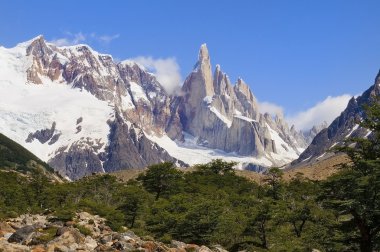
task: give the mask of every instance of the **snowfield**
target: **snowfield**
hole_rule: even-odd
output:
[[[53,158],[59,149],[68,150],[71,145],[86,147],[96,146],[95,153],[104,152],[109,140],[108,136],[110,132],[109,121],[115,120],[115,103],[100,100],[87,91],[72,87],[72,83],[67,83],[61,76],[58,80],[53,82],[49,78],[39,75],[43,84],[27,83],[27,71],[32,65],[33,56],[26,56],[26,50],[33,40],[19,44],[13,48],[0,47],[0,132],[17,142],[46,162]],[[241,156],[234,153],[227,153],[221,150],[207,148],[197,143],[197,138],[184,132],[185,142],[174,141],[164,134],[160,136],[145,134],[148,138],[163,148],[173,157],[190,165],[210,162],[214,159],[221,159],[238,162],[242,168],[242,164],[255,164],[267,167],[276,164],[285,164],[297,158],[299,154],[281,138],[278,133],[267,124],[270,134],[276,145],[277,153],[271,153],[259,158],[248,156]],[[150,91],[147,95],[144,89],[139,84],[130,81],[130,93],[120,96],[120,105],[123,110],[132,110],[137,107],[133,103],[149,101],[148,97],[152,99],[158,94]],[[250,122],[257,122],[250,118],[243,116],[241,112],[236,110],[231,120],[225,116],[212,105],[212,96],[206,96],[203,101],[208,105],[210,112],[214,114],[230,128],[233,120],[244,120]],[[67,57],[61,54],[57,54],[59,61],[63,63],[69,61],[70,54],[80,58],[84,46],[92,53],[98,57],[104,57],[107,61],[110,56],[97,53],[86,45],[69,46],[59,48],[65,50]],[[54,132],[55,140],[42,143],[37,139],[27,142],[28,137],[35,132],[51,128],[55,125]],[[100,66],[97,75],[104,76],[112,75],[115,67],[110,70],[103,66],[98,62]],[[133,65],[137,63],[124,60],[123,64]],[[124,119],[129,127],[133,123]],[[115,89],[113,95],[117,96]]]
[[[248,156],[241,156],[234,153],[228,153],[221,150],[211,149],[197,144],[198,138],[184,132],[185,138],[184,143],[177,141],[173,141],[166,135],[160,137],[158,136],[145,134],[147,138],[156,143],[166,150],[170,155],[190,165],[200,164],[209,162],[215,159],[223,159],[227,161],[232,161],[240,163],[252,163],[257,164],[263,166],[271,166],[272,162],[264,157],[260,158],[256,158]]]
[[[56,83],[47,78],[43,79],[43,85],[27,84],[26,70],[31,66],[31,58],[26,56],[25,47],[26,42],[14,48],[8,49],[1,47],[0,50],[0,132],[14,140],[29,150],[44,161],[47,161],[54,156],[54,152],[61,147],[69,147],[73,142],[87,140],[92,141],[102,146],[99,152],[103,151],[108,141],[109,127],[106,120],[112,120],[114,115],[113,107],[106,102],[100,100],[86,91],[71,88],[69,85]],[[51,129],[54,122],[56,123],[55,133],[60,135],[58,139],[54,144],[42,143],[36,139],[30,143],[26,142],[28,135],[38,130],[47,129]],[[82,118],[82,122],[77,124],[78,118]],[[82,129],[78,132],[77,126]]]

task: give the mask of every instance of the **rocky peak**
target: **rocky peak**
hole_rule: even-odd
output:
[[[213,82],[214,90],[217,95],[223,95],[227,94],[230,97],[233,92],[233,88],[227,75],[221,71],[220,65],[216,65],[216,66],[214,74],[214,78]]]
[[[375,78],[375,83],[361,95],[356,98],[352,97],[344,111],[326,128],[315,135],[311,143],[303,153],[291,164],[296,164],[302,162],[313,162],[322,158],[326,158],[333,154],[329,151],[333,146],[340,145],[349,137],[368,137],[368,131],[358,125],[365,115],[363,109],[363,105],[369,104],[380,95],[380,71]],[[309,132],[314,133],[315,129],[314,128]]]
[[[237,103],[236,107],[241,107],[242,111],[246,111],[245,115],[251,118],[256,119],[258,115],[258,107],[256,98],[255,98],[250,89],[248,85],[239,77],[234,87],[233,87],[235,94],[237,98]]]
[[[186,103],[190,105],[189,109],[193,111],[200,105],[205,97],[211,97],[214,95],[213,78],[212,79],[211,65],[207,47],[205,43],[200,47],[198,59],[193,71],[186,79],[182,88],[186,98]]]
[[[209,62],[210,61],[208,49],[206,43],[205,43],[201,45],[199,52],[198,59],[200,62],[207,61]]]
[[[239,77],[237,81],[235,86],[235,90],[236,90],[245,95],[250,100],[251,100],[255,99],[249,87],[244,81],[243,79]]]
[[[51,57],[54,52],[46,43],[43,36],[41,35],[25,43],[26,47],[26,56],[31,57],[33,62],[31,66],[27,71],[27,81],[33,83],[38,84],[42,84],[42,80],[41,80],[40,76],[44,75],[48,77],[52,80],[57,79],[60,72],[60,68],[61,68],[60,64],[58,60]]]
[[[380,85],[380,69],[375,79],[375,84]]]
[[[373,97],[374,96],[380,96],[380,69],[375,79],[375,84],[374,82],[372,93],[371,91]]]
[[[47,46],[43,36],[41,35],[33,39],[29,46],[27,48],[26,53],[27,51],[27,56],[32,55],[33,55],[36,57],[43,57],[52,53],[52,50]]]

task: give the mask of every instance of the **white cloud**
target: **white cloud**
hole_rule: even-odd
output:
[[[102,42],[106,44],[108,44],[114,40],[120,37],[120,34],[117,34],[113,35],[103,35],[98,37],[98,39]]]
[[[295,125],[297,130],[307,130],[311,129],[315,125],[319,125],[325,121],[329,124],[345,109],[348,103],[352,96],[348,94],[344,94],[336,97],[329,96],[325,99],[314,106],[304,111],[300,111],[292,115],[286,115],[285,118],[289,125]],[[268,113],[272,115],[278,115],[282,117],[287,113],[284,108],[276,104],[268,102],[259,102],[258,104],[260,113]]]
[[[50,42],[58,46],[69,46],[79,44],[86,41],[86,35],[81,32],[75,34],[69,33],[71,32],[67,32],[65,33],[66,37],[62,38],[54,39],[51,41]]]
[[[140,56],[132,59],[131,60],[143,66],[154,74],[165,90],[170,94],[177,90],[182,80],[180,72],[180,68],[175,58],[172,57],[163,59],[162,58],[156,59],[149,57]]]
[[[315,106],[308,109],[304,111],[299,112],[295,115],[289,116],[286,119],[290,125],[294,124],[297,129],[305,130],[310,129],[313,125],[317,125],[325,121],[329,124],[345,109],[347,105],[349,100],[351,99],[352,95],[346,94],[334,97],[328,96],[324,101],[318,102]]]
[[[258,106],[260,113],[265,114],[263,113],[268,113],[272,115],[277,115],[281,117],[283,117],[284,113],[284,109],[280,106],[276,104],[268,102],[258,102]]]
[[[112,42],[114,40],[120,37],[120,34],[108,35],[97,35],[96,33],[86,34],[81,32],[77,33],[65,32],[64,34],[65,36],[61,38],[57,38],[50,41],[52,43],[58,46],[68,46],[75,45],[88,41],[97,41],[103,44],[108,44]]]

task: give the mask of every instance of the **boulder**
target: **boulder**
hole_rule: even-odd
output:
[[[14,233],[15,231],[16,230],[12,228],[8,223],[4,222],[0,222],[0,237],[3,237],[10,233]]]
[[[0,239],[0,247],[1,251],[8,252],[30,252],[30,250],[28,246],[18,244],[10,243],[3,239]]]
[[[185,248],[186,251],[190,251],[191,252],[195,251],[199,251],[200,247],[198,245],[194,244],[187,244]]]
[[[47,244],[47,251],[68,251],[75,250],[81,247],[85,242],[85,238],[83,234],[82,234],[77,230],[73,228],[71,228],[65,232],[60,236],[51,241]]]
[[[88,235],[85,239],[84,244],[85,244],[85,248],[89,250],[90,251],[94,251],[94,250],[98,245],[96,240],[89,236]]]
[[[216,252],[228,252],[228,251],[224,249],[221,245],[213,245],[212,248],[213,251]]]
[[[151,241],[147,241],[143,243],[141,247],[145,249],[146,251],[147,252],[153,252],[157,250],[158,246],[155,242]]]
[[[30,251],[33,252],[46,252],[46,248],[45,250],[44,246],[40,245],[35,247]]]
[[[19,229],[9,237],[8,241],[12,243],[28,244],[28,243],[32,238],[35,232],[35,227],[31,225],[27,225]]]
[[[113,243],[111,247],[118,250],[127,251],[135,251],[136,249],[133,245],[127,242],[123,241],[117,241]]]
[[[177,248],[184,248],[186,247],[186,243],[180,241],[172,240],[170,245],[172,246],[170,247]]]
[[[201,246],[198,252],[213,252],[211,249],[205,246]]]
[[[56,236],[60,236],[66,232],[70,231],[72,229],[68,227],[61,227],[57,229]]]

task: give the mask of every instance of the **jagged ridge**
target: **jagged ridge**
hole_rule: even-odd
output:
[[[212,75],[209,53],[205,44],[201,46],[197,63],[185,82],[179,95],[169,95],[155,77],[137,64],[130,61],[115,63],[110,55],[100,54],[85,45],[58,47],[45,41],[42,35],[34,39],[10,49],[0,48],[0,76],[2,93],[12,94],[3,98],[4,106],[0,108],[2,116],[0,123],[0,132],[5,133],[46,161],[63,174],[75,179],[96,172],[104,172],[129,168],[139,168],[162,161],[172,161],[183,166],[221,156],[237,161],[245,165],[254,164],[262,166],[281,165],[295,159],[306,144],[301,134],[293,128],[289,129],[288,125],[280,118],[273,119],[269,114],[262,115],[258,112],[256,99],[248,86],[242,79],[238,79],[236,84],[232,86],[227,76],[218,65]],[[194,159],[200,152],[204,159]]]

